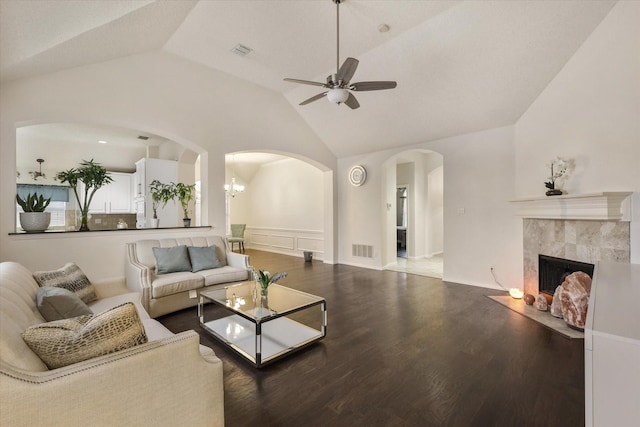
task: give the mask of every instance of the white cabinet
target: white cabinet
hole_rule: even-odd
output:
[[[90,213],[135,213],[132,194],[133,186],[133,174],[116,172],[109,172],[113,181],[97,190],[92,199],[89,209]]]
[[[153,217],[152,200],[149,191],[149,185],[153,180],[157,180],[165,184],[169,184],[173,182],[177,182],[178,170],[178,162],[169,160],[148,158],[144,158],[136,162],[136,171],[134,177],[135,210],[136,214],[136,228],[152,228],[151,221]],[[179,204],[175,201],[169,201],[166,206],[157,208],[157,214],[159,221],[159,227],[174,227],[183,225],[178,220]]]
[[[585,419],[587,427],[612,426],[637,426],[640,419],[640,311],[637,306],[640,299],[640,265],[608,262],[599,262],[596,267],[589,302],[585,331]]]

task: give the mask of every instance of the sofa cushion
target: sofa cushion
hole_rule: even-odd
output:
[[[165,248],[156,247],[152,248],[156,261],[156,274],[163,274],[186,271],[191,271],[191,264],[189,259],[189,255],[187,250],[187,246],[183,245],[173,247]]]
[[[94,314],[97,314],[119,305],[123,304],[127,302],[132,302],[137,308],[139,317],[143,320],[151,318],[145,310],[141,302],[141,294],[137,292],[129,292],[127,293],[123,293],[100,299],[89,304],[89,307]]]
[[[36,325],[27,329],[21,336],[29,346],[45,363],[51,370],[135,346],[147,342],[147,338],[144,328],[133,303],[126,303],[96,315],[88,315]]]
[[[64,288],[45,286],[39,288],[36,297],[36,306],[46,321],[51,321],[65,319],[89,314],[93,314],[90,308],[74,293]]]
[[[217,284],[227,283],[248,280],[249,275],[247,270],[228,266],[225,266],[217,269],[205,270],[196,273],[204,277],[204,286],[209,286]]]
[[[86,304],[97,299],[94,287],[79,267],[74,263],[68,263],[59,269],[48,271],[37,271],[33,273],[33,276],[41,287],[45,286],[62,287],[76,293]]]
[[[217,256],[215,246],[199,247],[190,246],[187,248],[191,264],[191,272],[197,272],[202,270],[220,268],[222,266]]]
[[[177,272],[155,276],[154,277],[151,284],[153,298],[159,298],[170,295],[203,287],[205,283],[204,278],[199,273],[195,274],[190,272]]]
[[[135,257],[138,262],[150,268],[154,268],[156,263],[152,248],[157,247],[164,248],[168,248],[182,245],[198,247],[215,246],[218,259],[223,266],[227,265],[226,254],[228,249],[226,241],[222,236],[212,235],[199,237],[197,236],[187,238],[169,239],[152,239],[140,240],[135,243]]]

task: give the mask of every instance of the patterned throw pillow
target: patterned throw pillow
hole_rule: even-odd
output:
[[[22,338],[50,369],[54,369],[125,349],[148,342],[144,328],[134,303],[128,302],[96,315],[87,315],[31,326],[22,334]]]
[[[41,287],[46,286],[59,287],[67,289],[79,296],[83,302],[88,303],[96,300],[97,298],[94,287],[79,267],[74,263],[67,263],[61,269],[50,271],[38,271],[33,273],[33,276]]]

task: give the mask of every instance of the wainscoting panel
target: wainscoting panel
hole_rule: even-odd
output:
[[[245,235],[245,247],[270,252],[302,257],[305,251],[313,252],[313,257],[322,261],[324,250],[324,232],[316,230],[308,230],[288,229],[246,226]]]

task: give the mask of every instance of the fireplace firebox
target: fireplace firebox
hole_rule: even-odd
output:
[[[539,276],[539,292],[553,296],[557,287],[562,284],[565,278],[569,275],[577,271],[581,271],[593,278],[594,264],[585,263],[577,261],[543,255],[539,253],[539,264],[538,268]]]

